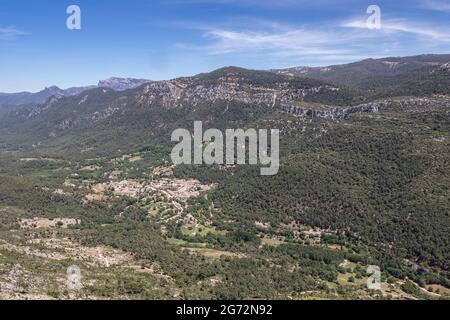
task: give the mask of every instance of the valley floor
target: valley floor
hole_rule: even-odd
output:
[[[412,292],[405,289],[406,281],[383,275],[380,290],[368,290],[365,255],[356,256],[351,248],[327,241],[335,236],[336,232],[294,223],[273,227],[268,223],[254,220],[256,235],[240,234],[226,225],[233,221],[221,221],[220,212],[208,198],[208,194],[217,186],[173,177],[173,167],[163,166],[150,167],[147,179],[127,179],[131,166],[145,159],[145,154],[134,154],[107,161],[97,160],[95,165],[76,165],[60,160],[45,158],[22,158],[18,155],[6,155],[8,160],[23,171],[23,177],[8,178],[8,187],[12,193],[20,190],[29,194],[16,198],[23,202],[23,206],[10,206],[0,202],[0,299],[131,299],[242,298],[299,299],[432,299],[448,297],[449,290],[439,285],[428,285],[426,289],[413,285]],[[79,267],[81,287],[74,289],[70,285],[71,275],[67,273],[71,266]],[[47,181],[45,187],[22,185],[25,181],[34,181],[35,177]],[[235,292],[229,292],[230,286],[237,287]]]

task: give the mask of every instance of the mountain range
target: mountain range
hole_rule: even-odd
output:
[[[0,93],[0,107],[8,107],[37,103],[43,103],[45,100],[54,95],[67,96],[71,96],[76,95],[84,91],[99,87],[109,88],[118,91],[122,91],[135,88],[145,83],[150,82],[150,80],[129,78],[121,78],[113,77],[108,79],[99,81],[97,85],[86,86],[84,87],[74,87],[66,89],[61,89],[56,86],[46,88],[36,93],[27,92],[11,93]]]
[[[319,80],[350,87],[378,97],[395,94],[402,92],[406,95],[413,93],[418,93],[418,88],[422,94],[446,92],[450,84],[449,76],[450,70],[450,55],[433,55],[432,54],[408,57],[394,57],[379,59],[368,59],[353,63],[321,67],[308,67],[302,66],[284,69],[275,69],[269,71],[281,75]],[[36,93],[25,92],[15,93],[0,93],[0,107],[14,106],[45,102],[45,100],[54,95],[73,96],[90,89],[102,87],[112,89],[116,91],[123,91],[136,88],[146,83],[152,82],[151,80],[128,78],[121,78],[114,77],[99,81],[97,85],[64,89],[53,86]]]

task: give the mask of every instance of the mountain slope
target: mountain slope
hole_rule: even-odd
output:
[[[394,57],[378,59],[368,59],[348,64],[328,66],[324,67],[298,67],[274,70],[272,71],[280,74],[291,75],[332,81],[338,83],[357,84],[362,80],[382,76],[394,76],[413,71],[423,70],[425,68],[431,70],[444,64],[450,62],[450,55],[420,55],[422,56],[402,57]]]
[[[450,61],[450,55],[420,55],[422,56],[404,57],[395,57],[379,59],[370,59],[348,64],[323,67],[299,67],[277,70],[273,70],[274,73],[300,77],[305,77],[327,81],[351,86],[367,92],[367,94],[379,97],[385,97],[394,95],[405,95],[414,94],[419,96],[425,94],[450,94],[450,72],[448,72],[448,64]]]

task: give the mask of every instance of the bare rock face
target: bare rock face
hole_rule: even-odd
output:
[[[347,119],[351,114],[358,113],[378,113],[381,109],[398,106],[406,106],[419,108],[423,110],[430,106],[444,105],[449,108],[449,103],[447,102],[430,98],[406,98],[398,100],[386,99],[350,107],[346,108],[331,106],[323,106],[319,109],[304,108],[291,105],[282,105],[278,107],[279,111],[295,115],[301,117],[319,118],[342,119]]]
[[[108,79],[99,81],[98,86],[99,87],[112,89],[116,91],[123,91],[136,88],[146,83],[151,82],[150,80],[143,79],[125,78],[121,78],[113,77]]]
[[[348,118],[350,114],[357,113],[375,113],[379,111],[380,107],[387,105],[387,101],[378,102],[365,104],[347,108],[343,108],[326,106],[326,110],[309,109],[295,106],[284,105],[279,107],[280,111],[289,113],[298,116],[314,118],[331,118],[344,119]]]
[[[23,116],[27,119],[29,119],[37,116],[59,102],[63,97],[64,96],[57,94],[59,95],[54,95],[52,96],[44,103],[36,106],[31,109],[30,112]]]
[[[446,63],[442,65],[441,64],[440,70],[448,72],[450,72],[450,62]]]
[[[235,101],[243,103],[271,106],[287,103],[294,101],[303,101],[306,97],[327,91],[331,92],[341,90],[339,88],[319,83],[295,87],[287,78],[283,77],[276,78],[276,81],[265,83],[258,83],[238,72],[230,70],[231,71],[225,71],[223,75],[215,78],[206,80],[198,77],[183,78],[167,81],[153,82],[145,85],[142,92],[137,92],[136,98],[139,103],[144,104],[148,104],[158,101],[167,107],[175,107],[189,103],[195,105],[201,102],[215,101],[219,100],[226,101]]]

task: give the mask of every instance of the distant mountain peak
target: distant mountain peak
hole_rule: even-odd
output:
[[[62,90],[57,86],[48,86],[50,87],[45,87],[45,90]]]
[[[42,94],[63,94],[63,91],[65,91],[61,89],[57,86],[49,86],[51,87],[47,87],[43,90],[38,93]]]

